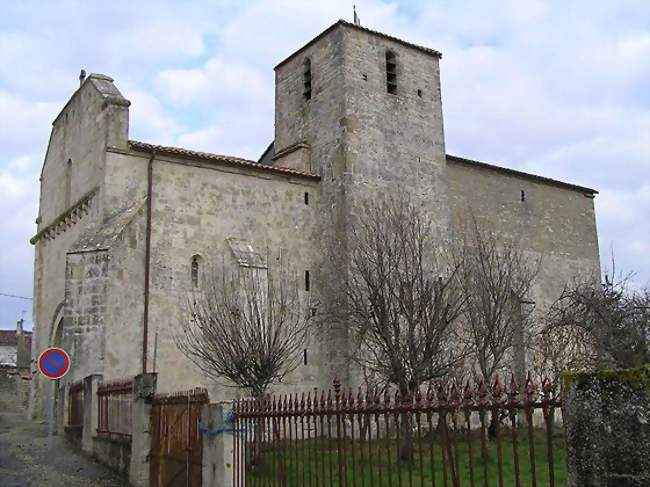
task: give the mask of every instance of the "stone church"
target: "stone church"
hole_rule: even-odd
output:
[[[129,103],[108,75],[92,74],[84,78],[54,121],[40,179],[40,199],[37,234],[30,240],[35,248],[34,283],[34,332],[32,358],[49,346],[62,346],[71,354],[73,366],[65,381],[74,381],[91,374],[103,374],[105,380],[127,378],[143,372],[158,372],[158,391],[165,392],[207,385],[214,400],[232,396],[234,391],[209,383],[177,349],[173,338],[184,318],[182,303],[210,263],[225,256],[242,265],[253,265],[261,248],[275,255],[283,251],[306,281],[303,293],[318,293],[323,273],[322,236],[342,231],[357,202],[400,187],[427,204],[440,233],[453,237],[472,215],[503,236],[517,237],[530,255],[543,257],[543,265],[534,288],[534,300],[541,306],[555,298],[567,281],[580,272],[599,273],[599,261],[593,189],[446,154],[442,113],[439,52],[340,20],[275,66],[275,139],[257,161],[132,140],[129,136]],[[346,366],[342,359],[346,339],[335,335],[314,337],[307,346],[308,360],[296,370],[285,386],[297,390],[329,386],[335,375],[346,378]],[[42,416],[46,383],[36,375],[31,394],[31,416]]]

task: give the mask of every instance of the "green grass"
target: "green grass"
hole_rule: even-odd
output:
[[[287,478],[287,486],[330,485],[330,460],[332,467],[331,485],[353,485],[353,475],[356,480],[356,485],[361,486],[361,477],[365,476],[365,485],[370,486],[371,469],[368,460],[368,443],[363,441],[363,458],[360,454],[361,443],[355,440],[353,460],[350,439],[345,442],[346,454],[342,455],[341,462],[346,482],[342,482],[339,473],[336,439],[311,439],[272,449],[265,449],[260,464],[248,467],[247,478],[249,485],[266,485],[267,480]],[[394,439],[387,445],[385,440],[375,440],[371,442],[373,457],[373,478],[375,486],[421,486],[421,471],[424,485],[431,486],[434,474],[436,486],[444,486],[441,440],[438,434],[422,438],[422,459],[419,454],[418,435],[414,433],[414,457],[411,465],[397,460],[397,444]],[[546,436],[545,431],[535,430],[534,444],[537,486],[549,485]],[[515,486],[515,469],[510,428],[501,428],[502,460],[504,486]],[[559,487],[566,485],[566,470],[564,436],[559,429],[553,436],[553,461],[555,485]],[[531,472],[527,431],[522,429],[518,434],[519,473],[521,485],[531,485]],[[465,435],[459,432],[457,444],[460,486],[470,486],[469,450]],[[475,486],[483,486],[484,469],[479,432],[472,432],[472,454]],[[492,439],[487,442],[487,470],[488,486],[498,486],[498,458],[496,441]],[[447,460],[447,486],[453,487],[452,474]],[[431,467],[430,454],[433,441],[434,468]],[[379,483],[379,466],[381,466],[382,481]],[[390,463],[388,457],[388,446],[391,453]],[[392,481],[389,485],[389,471]]]

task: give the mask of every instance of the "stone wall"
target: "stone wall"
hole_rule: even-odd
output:
[[[568,487],[640,487],[650,485],[650,366],[637,370],[619,370],[590,373],[566,373],[564,380],[563,414],[567,440]]]
[[[29,369],[19,368],[12,366],[0,365],[0,410],[21,411],[25,411],[28,405],[29,393],[29,389],[31,381],[31,376]]]
[[[69,253],[66,274],[66,296],[64,310],[65,324],[63,338],[63,347],[70,355],[72,360],[71,369],[65,378],[66,382],[78,381],[91,374],[102,374],[104,369],[105,349],[105,319],[109,282],[110,253],[103,249],[93,252]]]
[[[125,147],[127,142],[128,118],[128,100],[124,99],[107,76],[91,74],[73,95],[54,121],[40,179],[40,196],[36,238],[31,240],[35,244],[32,358],[37,357],[41,351],[49,346],[62,346],[63,308],[65,294],[66,254],[85,231],[103,221],[102,184],[106,145]],[[44,404],[42,391],[43,381],[39,376],[33,382],[30,404],[30,416],[44,418]],[[72,214],[68,214],[79,200],[87,196],[89,201]],[[35,363],[31,364],[35,373]]]
[[[17,358],[17,347],[13,345],[0,345],[0,365],[15,365]]]
[[[577,190],[536,181],[528,177],[516,175],[481,167],[477,164],[456,162],[452,160],[447,163],[449,186],[449,200],[452,218],[452,231],[455,239],[460,240],[471,228],[473,217],[482,228],[490,230],[502,238],[517,241],[532,260],[541,259],[541,267],[534,286],[531,298],[535,299],[537,309],[541,311],[558,297],[564,286],[576,278],[600,279],[599,254],[593,201],[593,195]]]
[[[466,165],[450,164],[446,158],[441,104],[439,57],[434,53],[341,22],[276,68],[276,113],[275,154],[294,146],[300,148],[283,159],[320,175],[320,180],[230,165],[186,155],[155,154],[153,160],[150,300],[146,368],[159,374],[158,387],[162,393],[199,386],[209,387],[212,401],[230,398],[238,393],[211,383],[178,351],[174,339],[184,318],[190,287],[190,265],[193,255],[201,256],[202,273],[224,261],[236,263],[226,240],[233,237],[248,241],[274,261],[282,254],[290,261],[300,280],[309,269],[312,296],[323,305],[335,302],[336,284],[347,268],[346,237],[362,201],[402,189],[429,209],[441,241],[458,234],[472,214],[504,236],[520,238],[527,253],[544,258],[534,297],[539,304],[550,303],[572,276],[582,273],[598,275],[598,251],[592,201],[581,192]],[[90,76],[55,120],[43,171],[38,232],[64,215],[64,224],[36,241],[34,305],[35,331],[33,357],[46,346],[64,343],[73,356],[73,369],[69,381],[100,372],[106,380],[129,378],[142,371],[147,175],[151,155],[133,148],[128,141],[128,103],[106,76]],[[345,326],[325,323],[307,343],[308,365],[301,365],[282,387],[287,392],[330,387],[335,376],[354,382],[345,360],[348,344]],[[386,51],[396,54],[397,93],[386,92]],[[303,62],[311,60],[312,99],[303,98]],[[70,204],[92,192],[83,213],[67,218]],[[337,241],[343,250],[334,264],[326,260],[329,242]],[[37,379],[32,403],[35,414],[43,412]],[[527,200],[520,201],[520,190],[526,190]]]

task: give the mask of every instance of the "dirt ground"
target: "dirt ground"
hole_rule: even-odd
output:
[[[128,484],[99,463],[83,455],[71,447],[62,436],[54,436],[53,450],[47,451],[47,424],[26,421],[24,411],[8,411],[0,402],[0,487],[79,487],[83,486],[102,487],[122,487]]]

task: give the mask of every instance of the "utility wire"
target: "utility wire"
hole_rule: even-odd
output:
[[[32,300],[32,298],[31,297],[27,297],[10,294],[0,292],[0,296],[8,297],[13,298],[27,300]]]

